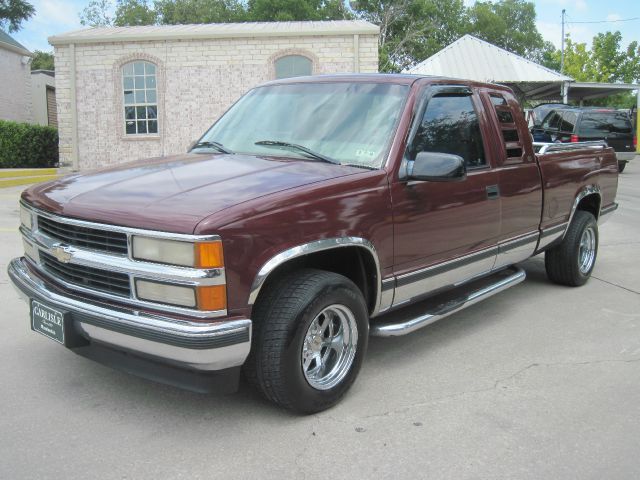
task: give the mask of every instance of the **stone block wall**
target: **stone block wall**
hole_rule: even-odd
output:
[[[344,73],[355,72],[353,35],[311,36],[150,41],[146,42],[75,44],[76,92],[76,106],[79,168],[83,170],[116,164],[148,157],[163,156],[185,152],[190,142],[200,137],[215,120],[246,91],[258,84],[275,78],[275,60],[285,54],[301,54],[313,59],[313,74]],[[138,136],[125,135],[121,70],[123,64],[138,59],[157,64],[159,135]],[[73,121],[71,95],[71,45],[63,45],[55,47],[56,91],[60,137],[60,157],[63,164],[71,166],[73,154]],[[365,73],[376,72],[378,67],[377,35],[359,35],[359,71]]]

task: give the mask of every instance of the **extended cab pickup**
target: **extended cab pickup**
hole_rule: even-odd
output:
[[[369,335],[404,335],[524,280],[525,272],[516,264],[544,251],[548,277],[556,283],[575,286],[586,283],[594,267],[598,246],[598,225],[616,209],[617,165],[614,152],[601,143],[533,144],[519,105],[507,87],[442,78],[398,75],[346,75],[297,78],[267,83],[251,90],[226,112],[185,155],[142,161],[33,186],[22,194],[20,212],[25,254],[8,265],[10,278],[29,303],[31,328],[83,355],[145,377],[200,391],[236,389],[240,372],[270,400],[299,412],[316,412],[335,404],[355,380],[366,352]]]

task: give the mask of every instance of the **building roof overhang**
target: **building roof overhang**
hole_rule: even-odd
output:
[[[212,24],[138,26],[126,27],[97,27],[78,30],[50,37],[48,40],[51,45],[58,46],[69,44],[118,43],[144,41],[243,38],[270,37],[348,35],[379,35],[379,27],[366,21],[346,21],[281,22],[259,22]]]

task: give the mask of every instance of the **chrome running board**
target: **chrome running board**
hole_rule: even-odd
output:
[[[479,279],[438,296],[406,308],[407,312],[403,316],[403,311],[399,310],[377,317],[375,322],[370,325],[370,334],[374,336],[383,337],[400,336],[408,334],[477,303],[519,283],[525,280],[526,274],[523,269],[513,266],[483,278]],[[421,314],[415,316],[417,307],[421,309]],[[385,317],[390,319],[385,322]],[[402,317],[398,322],[398,317]]]

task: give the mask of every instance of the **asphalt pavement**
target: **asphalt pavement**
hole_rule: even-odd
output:
[[[238,394],[226,396],[200,395],[142,380],[86,360],[29,329],[28,310],[12,288],[6,274],[7,261],[21,254],[22,244],[17,232],[19,187],[0,191],[0,479],[125,479],[302,478],[505,479],[640,479],[640,156],[620,175],[619,209],[600,230],[600,249],[593,277],[583,288],[558,287],[547,281],[541,256],[523,263],[528,280],[488,300],[411,335],[393,339],[372,338],[364,367],[354,387],[336,408],[303,418],[276,408],[243,384]]]

